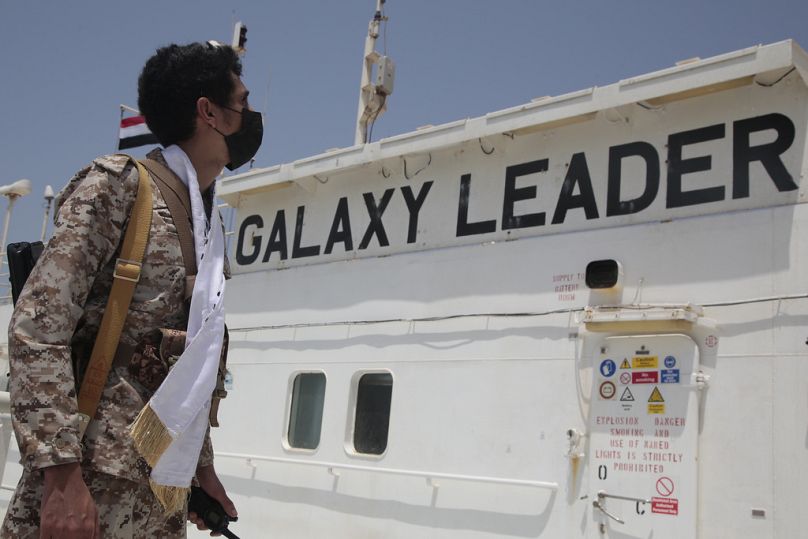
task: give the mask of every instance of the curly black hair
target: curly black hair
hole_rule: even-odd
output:
[[[231,46],[209,43],[193,43],[185,45],[172,44],[158,49],[154,55],[148,59],[138,79],[138,106],[149,128],[164,147],[189,139],[194,133],[195,127],[196,105],[198,98],[204,96],[219,105],[227,106],[235,87],[231,74],[241,77],[242,67],[238,56]]]

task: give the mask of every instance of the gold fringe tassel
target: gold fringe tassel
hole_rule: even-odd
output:
[[[135,448],[151,467],[154,467],[161,456],[172,442],[172,438],[168,430],[157,415],[148,404],[141,411],[130,428],[130,434],[134,442]]]
[[[174,513],[184,509],[190,493],[190,488],[177,487],[171,486],[160,485],[150,480],[150,486],[155,496],[163,507],[166,513]]]
[[[150,466],[154,467],[159,459],[171,443],[172,438],[168,430],[150,406],[146,405],[141,411],[130,428],[130,434],[137,450]],[[190,488],[161,485],[150,480],[151,489],[167,513],[173,513],[183,509],[190,493]]]

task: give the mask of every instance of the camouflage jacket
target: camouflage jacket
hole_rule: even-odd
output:
[[[137,192],[138,174],[132,162],[121,156],[104,156],[76,174],[57,199],[54,232],[18,299],[9,328],[10,383],[12,419],[24,467],[35,469],[77,461],[89,469],[137,481],[146,481],[150,469],[135,451],[127,429],[169,371],[168,359],[159,355],[160,329],[184,330],[187,324],[186,275],[177,230],[162,194],[153,180],[153,212],[150,233],[141,273],[119,342],[130,354],[117,354],[94,418],[90,423],[83,441],[78,439],[77,378],[87,364],[112,284],[114,266]],[[200,464],[212,463],[212,449],[208,437],[200,457]],[[159,149],[147,156],[165,164]]]

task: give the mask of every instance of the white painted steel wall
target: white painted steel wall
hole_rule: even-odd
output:
[[[260,515],[259,520],[245,519],[240,529],[266,529],[288,538],[325,535],[333,537],[581,537],[591,503],[577,498],[590,488],[581,484],[589,471],[582,468],[573,483],[567,453],[566,429],[586,430],[577,403],[574,383],[577,326],[572,315],[562,313],[543,316],[477,317],[455,320],[269,329],[232,332],[234,389],[222,407],[223,429],[215,433],[216,451],[394,468],[558,482],[559,491],[445,481],[435,494],[425,480],[346,470],[337,481],[322,468],[254,461],[254,469],[240,459],[218,459],[218,465],[239,497],[242,515]],[[719,323],[719,358],[703,367],[713,376],[704,401],[704,421],[700,430],[700,537],[766,537],[794,537],[808,523],[800,507],[799,481],[807,477],[805,432],[808,421],[806,344],[807,299],[800,299],[706,308],[705,315]],[[783,242],[769,242],[779,234],[777,224],[794,219],[795,231],[805,226],[808,216],[803,205],[625,228],[619,241],[609,243],[607,230],[579,243],[579,254],[566,261],[579,268],[590,258],[608,255],[624,262],[628,283],[646,275],[644,301],[677,302],[717,298],[720,288],[737,301],[770,293],[787,294],[805,290],[799,233],[787,234]],[[540,268],[553,241],[552,236],[494,245],[469,247],[364,261],[365,269],[335,274],[329,280],[319,279],[318,266],[301,269],[301,302],[312,308],[317,297],[331,297],[330,289],[359,290],[353,280],[374,283],[423,276],[438,290],[460,279],[470,288],[486,285],[485,275],[472,271],[475,251],[486,260],[496,258],[501,268],[489,268],[498,286],[532,287],[531,277],[508,269],[517,263]],[[388,452],[383,459],[361,459],[345,453],[349,381],[356,370],[388,368],[395,377]],[[284,451],[281,445],[289,382],[295,371],[321,369],[328,377],[321,447],[312,455]],[[259,301],[270,307],[283,289],[270,281],[260,287],[241,276],[230,282],[232,297],[266,289]],[[762,256],[757,248],[739,252],[728,239],[739,219],[757,224],[745,237],[750,245],[771,245],[773,256]],[[687,281],[692,271],[722,266],[751,268],[722,283],[719,276]],[[379,315],[411,314],[411,303],[402,300]],[[542,305],[513,293],[514,311]],[[765,509],[766,518],[752,518],[753,508]],[[377,304],[357,293],[356,304]],[[715,237],[704,230],[731,230]]]
[[[568,455],[567,429],[588,430],[577,400],[575,359],[584,345],[577,317],[590,298],[581,276],[589,260],[618,259],[625,269],[623,303],[692,303],[705,306],[704,317],[716,321],[718,353],[700,358],[711,383],[700,399],[698,444],[698,537],[797,537],[808,523],[800,507],[799,485],[808,477],[805,430],[808,419],[805,321],[808,310],[803,232],[808,214],[803,202],[808,91],[796,70],[772,87],[751,80],[710,94],[601,112],[576,123],[465,142],[403,156],[420,174],[404,176],[402,157],[319,172],[317,178],[292,178],[283,166],[268,175],[287,174],[287,183],[270,181],[262,194],[256,174],[243,180],[259,191],[230,194],[239,206],[239,225],[252,215],[262,216],[263,226],[244,226],[240,253],[249,257],[258,244],[254,262],[241,264],[227,288],[234,388],[221,410],[224,428],[215,434],[219,468],[238,499],[243,520],[234,528],[247,534],[310,537],[597,537],[587,459],[574,468]],[[795,125],[794,142],[779,155],[798,189],[781,192],[758,161],[752,164],[750,197],[733,198],[733,126],[739,121],[774,113],[786,115]],[[636,141],[648,142],[660,157],[660,191],[649,208],[627,216],[605,217],[609,149]],[[387,369],[394,377],[389,444],[384,457],[362,457],[350,452],[350,385],[357,371]],[[314,453],[283,449],[289,390],[295,372],[324,371],[327,380],[321,444]],[[683,175],[683,191],[723,186],[723,201],[666,208],[668,135],[723,124],[725,136],[683,147],[682,159],[710,156],[709,168]],[[550,224],[572,154],[585,152],[599,217],[587,220],[581,208],[570,210],[564,224]],[[536,192],[515,203],[515,214],[546,212],[546,226],[501,230],[506,167],[548,158],[548,171],[517,179],[516,188],[536,186]],[[346,197],[355,252],[344,253],[344,242],[335,244],[333,254],[291,259],[298,207],[305,206],[299,246],[325,245],[335,221],[344,232],[345,217],[334,219],[340,197]],[[362,194],[371,192],[377,204],[388,187],[396,189],[382,218],[391,245],[380,246],[375,236],[366,250],[356,250],[370,220]],[[468,221],[497,220],[493,233],[456,237],[460,178],[472,174]],[[434,182],[419,215],[418,243],[406,244],[409,217],[401,188],[408,185],[416,195],[426,181]],[[273,224],[281,208],[286,214],[288,260],[281,262],[277,251],[262,263]],[[645,167],[625,162],[623,199],[640,194]],[[457,474],[467,480],[393,475],[388,471]],[[779,136],[772,129],[751,135],[751,146],[770,144]],[[509,484],[509,479],[556,483],[558,490]],[[696,88],[709,76],[709,61],[689,79]],[[621,537],[619,525],[612,525],[604,536]],[[500,478],[501,484],[482,482],[479,478]]]

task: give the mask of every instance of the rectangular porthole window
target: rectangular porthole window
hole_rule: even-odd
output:
[[[300,373],[295,377],[292,390],[290,416],[288,432],[288,445],[294,448],[314,450],[319,446],[323,414],[326,379],[324,373]]]
[[[384,453],[387,447],[393,381],[391,373],[370,373],[362,375],[357,386],[355,418],[353,442],[355,451],[359,453],[378,455]]]

